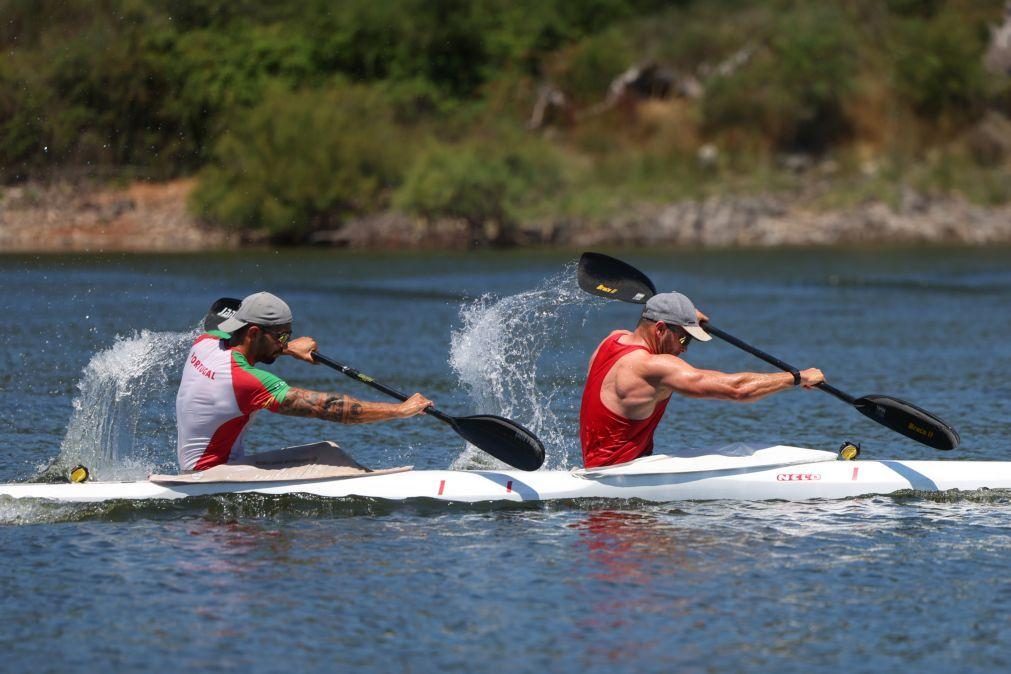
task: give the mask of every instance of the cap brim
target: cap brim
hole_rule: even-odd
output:
[[[681,326],[690,336],[699,341],[709,341],[713,338],[699,326]]]
[[[247,325],[247,322],[239,320],[233,317],[222,322],[216,329],[223,332],[231,333]]]

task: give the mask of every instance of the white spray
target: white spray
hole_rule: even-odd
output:
[[[195,333],[155,332],[144,330],[129,337],[118,337],[110,348],[93,355],[77,385],[80,393],[73,401],[73,411],[55,466],[62,470],[77,464],[87,465],[94,479],[134,479],[145,476],[152,468],[174,462],[175,434],[174,406],[170,399],[174,398],[180,365]]]
[[[517,421],[539,436],[545,445],[547,456],[545,467],[557,467],[565,464],[567,456],[579,445],[576,430],[561,422],[552,407],[553,400],[559,393],[581,385],[582,370],[564,372],[559,365],[558,354],[569,348],[567,341],[574,324],[584,321],[593,298],[578,290],[573,267],[569,265],[564,272],[548,279],[536,289],[500,299],[485,296],[461,308],[462,327],[452,335],[450,363],[462,383],[466,386],[480,411],[498,414]],[[453,468],[498,467],[503,465],[469,445],[453,464]]]

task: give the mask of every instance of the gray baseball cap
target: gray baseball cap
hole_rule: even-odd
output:
[[[218,330],[230,333],[238,330],[248,324],[267,326],[283,325],[293,322],[292,314],[287,304],[277,296],[264,291],[247,296],[233,315],[218,326]]]
[[[711,341],[711,336],[702,329],[698,323],[696,309],[691,300],[684,295],[676,292],[656,294],[648,300],[642,313],[642,318],[667,324],[681,326],[692,337],[700,341]]]

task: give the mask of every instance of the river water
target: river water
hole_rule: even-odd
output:
[[[1002,671],[1011,666],[1011,536],[1011,494],[980,492],[934,496],[909,494],[814,502],[573,502],[494,507],[299,498],[219,497],[168,503],[65,506],[0,498],[0,649],[6,671],[354,671],[759,672]],[[182,360],[202,315],[214,299],[268,289],[289,300],[298,333],[315,336],[323,352],[404,391],[421,390],[449,414],[502,413],[537,431],[547,446],[547,468],[578,465],[578,403],[587,356],[610,329],[634,326],[638,308],[580,294],[573,279],[577,252],[364,255],[322,250],[211,256],[1,257],[0,481],[45,480],[84,462],[98,479],[131,479],[174,468],[174,393]],[[1011,459],[1011,249],[897,249],[883,250],[621,253],[663,288],[684,291],[722,328],[796,365],[822,367],[832,383],[856,396],[882,392],[912,401],[948,420],[961,431],[962,448],[944,456],[874,424],[827,394],[794,390],[751,405],[676,399],[657,435],[657,452],[765,440],[833,450],[845,439],[861,442],[864,458]],[[442,424],[425,418],[353,428],[263,413],[249,434],[252,451],[333,438],[367,466],[472,467],[491,465]],[[282,359],[270,368],[294,385],[383,399],[331,370]],[[770,368],[715,340],[691,346],[687,358],[696,365],[727,370]]]

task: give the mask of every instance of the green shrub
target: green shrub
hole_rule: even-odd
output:
[[[943,6],[945,0],[886,0],[885,4],[889,11],[895,14],[903,16],[917,16],[928,18],[937,13],[939,9]]]
[[[395,205],[404,210],[430,218],[446,217],[464,219],[470,226],[471,240],[474,245],[487,242],[498,245],[515,243],[524,209],[552,196],[560,188],[563,179],[561,162],[548,145],[531,139],[518,141],[505,136],[492,142],[477,142],[460,146],[434,145],[419,155],[395,197]]]
[[[45,106],[42,101],[45,91],[29,81],[8,73],[0,61],[0,182],[15,182],[26,179],[32,171],[46,163],[48,154],[43,123]]]
[[[842,103],[852,89],[857,65],[855,36],[846,13],[831,6],[812,6],[786,15],[774,26],[766,47],[757,49],[744,66],[727,77],[718,76],[708,82],[702,105],[705,131],[716,136],[735,131],[764,139],[775,149],[816,153],[824,151],[847,136],[850,127]]]
[[[610,30],[581,42],[564,54],[560,72],[556,77],[559,86],[577,101],[586,104],[603,101],[607,96],[610,83],[627,69],[637,64],[638,56],[629,35],[619,30]]]
[[[61,117],[53,129],[54,144],[72,160],[80,164],[164,166],[173,164],[180,150],[177,143],[182,129],[180,122],[162,103],[173,95],[165,54],[144,48],[145,37],[139,34],[119,35],[99,29],[76,41],[55,55],[49,79],[62,106]]]
[[[426,79],[446,94],[458,97],[472,97],[488,77],[491,60],[485,35],[494,22],[494,15],[483,10],[480,4],[466,0],[393,0],[386,2],[371,0],[348,0],[342,3],[318,2],[310,11],[314,23],[306,28],[314,39],[314,59],[323,71],[338,71],[357,81]]]
[[[350,85],[336,90],[291,92],[280,87],[272,88],[260,105],[240,115],[216,145],[210,165],[200,174],[200,184],[194,193],[193,207],[204,217],[224,225],[242,229],[265,229],[275,241],[298,242],[315,230],[337,226],[347,215],[372,211],[384,206],[387,192],[400,178],[406,150],[386,102],[372,89]]]
[[[927,119],[936,120],[946,117],[961,118],[971,117],[978,113],[986,98],[986,75],[981,61],[986,42],[972,24],[953,13],[943,13],[932,20],[909,19],[898,28],[892,49],[894,86],[900,99],[905,101],[915,112]]]

